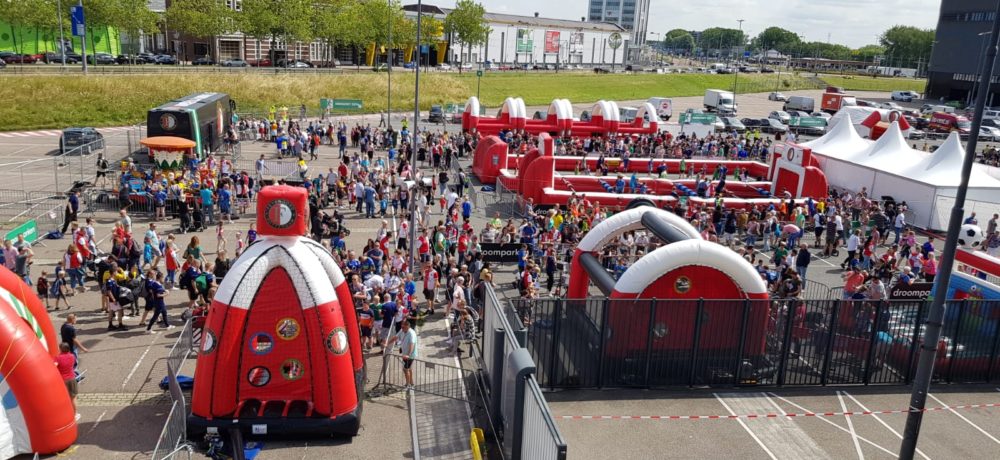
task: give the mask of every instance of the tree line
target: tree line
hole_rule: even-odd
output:
[[[123,34],[137,36],[141,33],[156,33],[161,30],[178,31],[195,38],[205,38],[239,32],[253,38],[287,43],[319,40],[328,44],[361,48],[374,43],[377,50],[386,47],[397,48],[417,45],[416,20],[405,15],[400,0],[171,0],[163,14],[150,11],[145,0],[83,0],[87,23],[113,27]],[[443,21],[425,14],[421,16],[421,45],[434,44],[447,33],[459,46],[471,48],[486,43],[490,30],[486,24],[484,7],[473,0],[459,0]],[[12,25],[45,29],[59,28],[56,0],[0,0],[0,18]],[[69,10],[72,0],[62,1],[64,28],[69,29]]]
[[[877,56],[881,56],[884,62],[892,61],[914,66],[921,62],[925,63],[929,60],[935,33],[934,29],[922,29],[910,26],[897,25],[888,29],[879,36],[878,43],[866,45],[855,49],[839,44],[814,41],[804,41],[799,34],[779,27],[769,27],[752,38],[737,29],[723,28],[709,28],[701,32],[697,41],[691,32],[681,29],[674,29],[664,34],[663,47],[677,52],[693,54],[696,49],[707,50],[727,50],[739,47],[758,54],[772,49],[784,55],[839,60],[871,61]]]

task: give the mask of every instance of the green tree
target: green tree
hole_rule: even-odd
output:
[[[286,44],[296,41],[309,41],[313,39],[313,30],[311,18],[313,11],[313,2],[309,0],[244,0],[242,4],[242,11],[237,22],[243,32],[251,36],[269,38],[271,43],[269,54],[272,63],[276,63],[276,52],[277,40],[281,40]]]
[[[232,31],[234,25],[233,20],[234,12],[221,0],[172,0],[167,9],[165,15],[166,22],[171,29],[180,31],[188,35],[199,38],[206,38]]]
[[[757,35],[753,40],[754,47],[762,51],[766,51],[772,49],[784,54],[790,54],[792,51],[801,41],[797,34],[788,30],[778,27],[769,27]]]
[[[57,26],[55,1],[39,0],[0,0],[0,20],[17,27],[18,34],[14,34],[13,39],[15,47],[14,51],[19,53],[23,52],[23,38],[21,34],[25,28],[53,28]]]
[[[352,21],[345,21],[343,16],[350,5],[350,0],[314,0],[314,11],[311,17],[312,21],[313,35],[326,43],[326,54],[322,59],[327,62],[332,62],[333,57],[331,53],[336,43],[348,44],[347,36],[348,28],[352,25]]]
[[[485,20],[485,8],[472,0],[458,0],[455,8],[446,17],[444,23],[445,33],[452,35],[454,39],[462,45],[459,56],[464,56],[466,46],[471,54],[471,48],[486,43],[490,32]]]
[[[932,29],[920,29],[912,26],[896,25],[886,30],[880,37],[880,43],[885,49],[885,53],[893,63],[900,63],[900,65],[892,64],[897,67],[910,66],[916,67],[919,61],[928,62],[936,31]]]
[[[876,56],[884,55],[885,51],[885,48],[878,45],[872,44],[870,45],[866,45],[852,51],[852,59],[860,61],[870,61]]]
[[[747,39],[746,34],[737,29],[721,28],[712,28],[706,29],[701,33],[699,47],[708,50],[716,50],[720,56],[724,50],[727,52],[734,47],[746,45]]]
[[[695,41],[691,33],[682,29],[673,29],[665,34],[664,39],[664,47],[669,49],[674,52],[681,51],[693,51],[695,45]]]

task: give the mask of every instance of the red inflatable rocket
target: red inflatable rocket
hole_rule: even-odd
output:
[[[197,436],[210,428],[240,426],[247,434],[354,435],[358,432],[362,401],[364,363],[361,353],[359,331],[351,296],[343,275],[326,248],[306,237],[308,217],[307,194],[303,187],[273,186],[262,189],[258,197],[257,226],[261,237],[240,256],[219,286],[208,314],[196,369],[188,436]]]

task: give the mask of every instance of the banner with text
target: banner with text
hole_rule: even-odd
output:
[[[544,54],[558,54],[560,50],[560,31],[545,31],[544,40]]]
[[[488,262],[503,263],[514,263],[518,262],[518,258],[517,251],[521,248],[521,243],[480,243],[480,247],[483,255],[483,260]]]
[[[516,50],[517,53],[533,53],[533,31],[530,29],[517,29]]]

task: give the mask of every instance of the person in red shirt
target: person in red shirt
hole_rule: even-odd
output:
[[[845,283],[843,291],[844,300],[851,298],[865,282],[865,277],[859,267],[855,266],[852,270],[844,275],[844,279]]]
[[[70,345],[64,342],[60,344],[60,353],[54,358],[57,369],[67,388],[74,410],[76,409],[76,397],[78,393],[78,384],[75,371],[76,358],[71,351]],[[78,412],[76,416],[79,420],[80,416]]]
[[[420,262],[430,262],[430,243],[428,238],[426,229],[420,229],[420,235],[417,242],[418,246],[418,251],[420,255]]]

